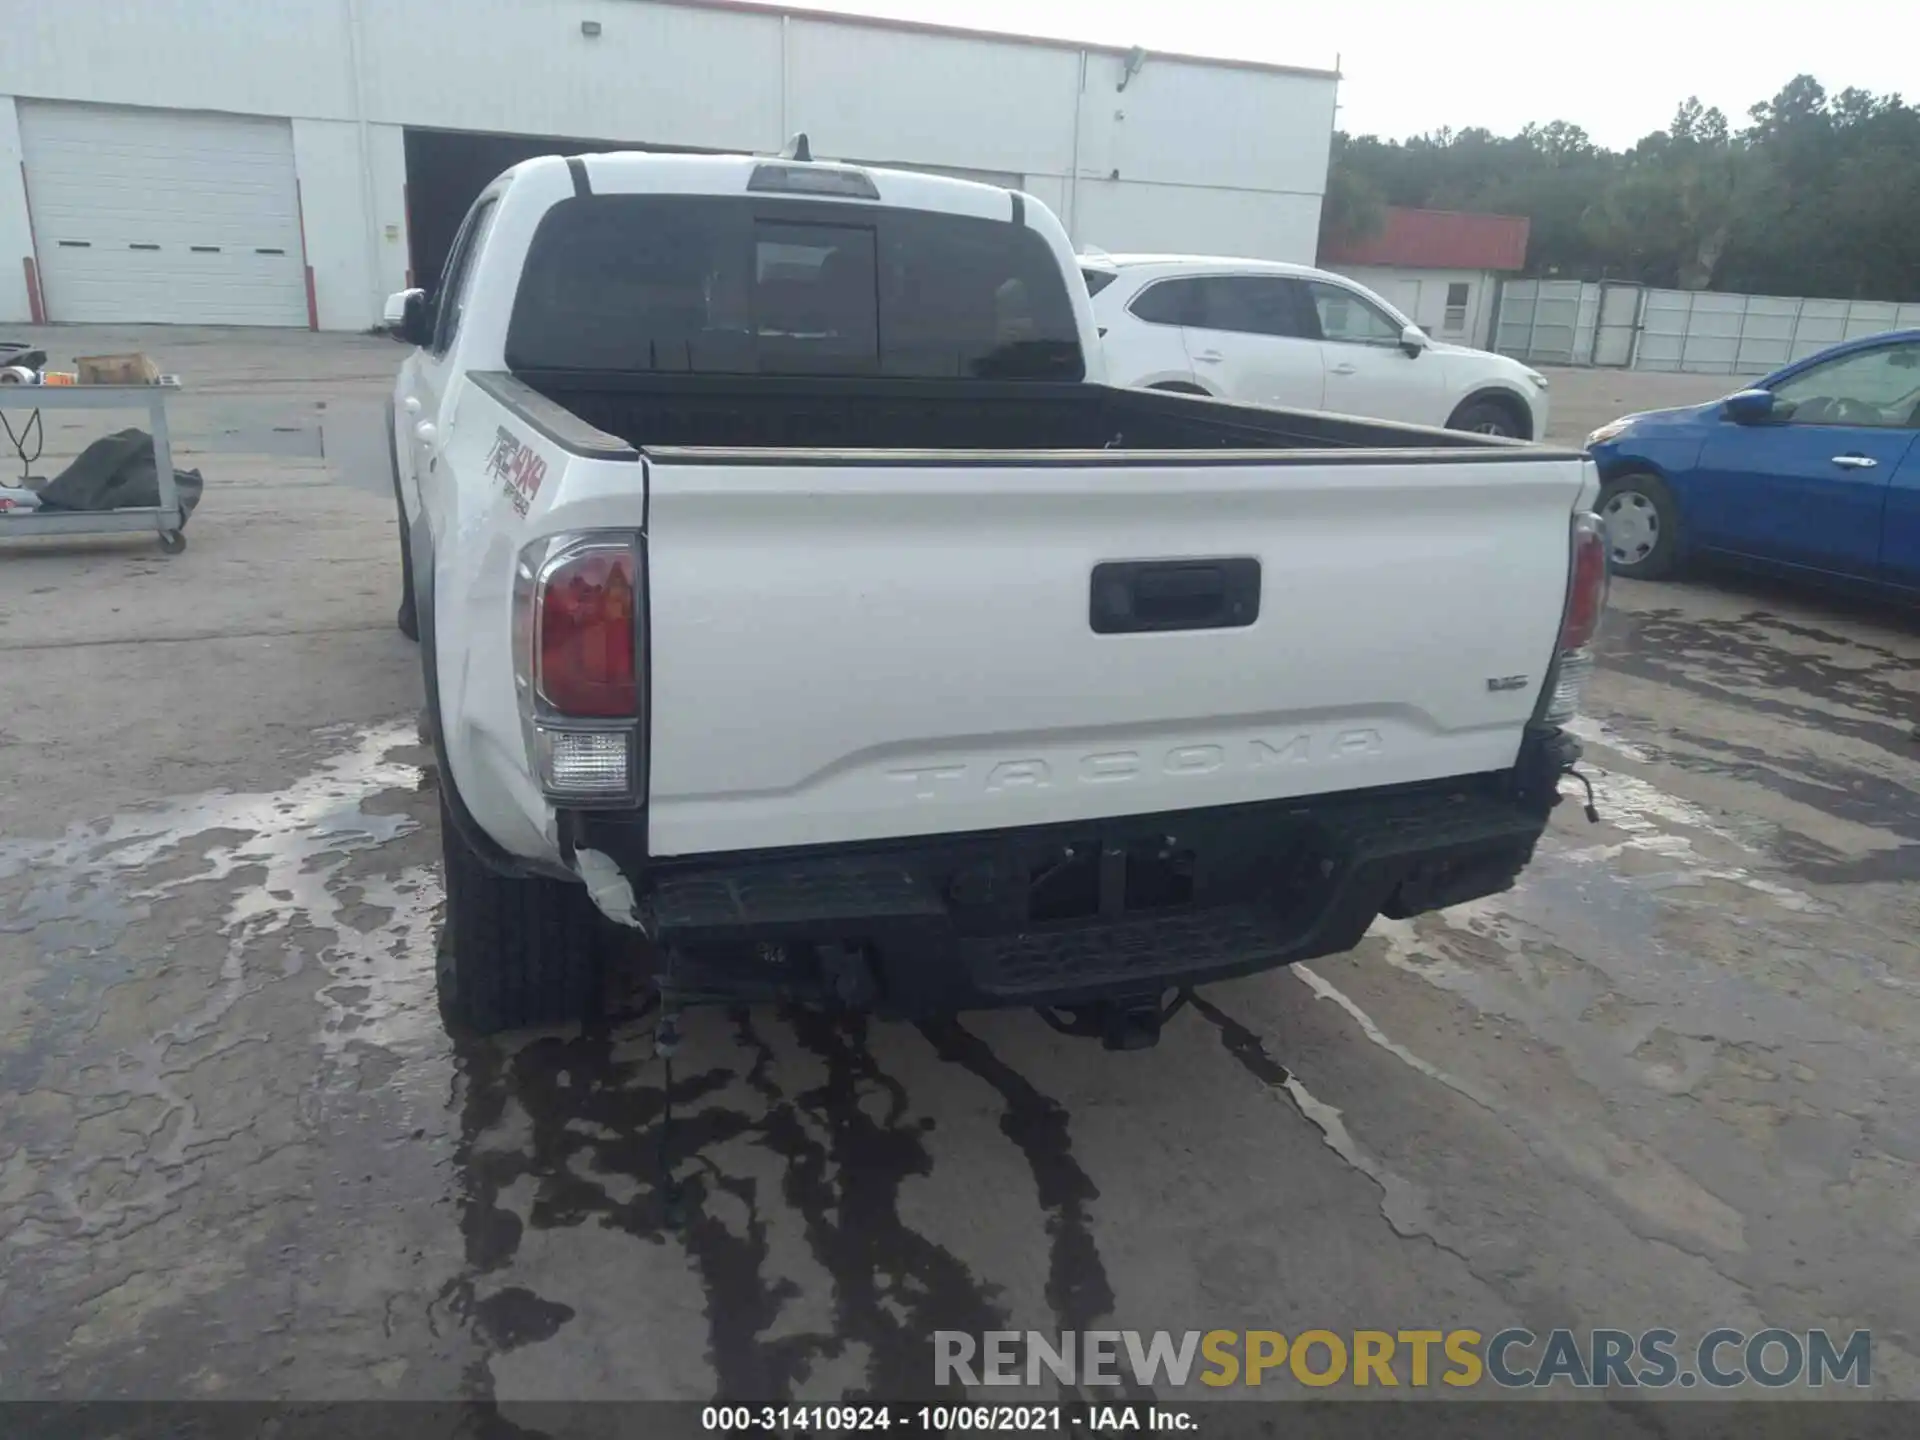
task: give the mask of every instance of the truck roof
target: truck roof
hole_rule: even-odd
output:
[[[502,180],[580,161],[594,194],[631,194],[746,195],[755,172],[766,166],[823,176],[851,171],[870,179],[881,205],[995,219],[1008,218],[1014,192],[999,186],[947,176],[822,160],[802,161],[776,156],[736,154],[691,154],[636,151],[617,151],[571,157],[543,156],[522,162],[503,174]],[[874,197],[805,192],[806,200],[853,200],[874,203]]]

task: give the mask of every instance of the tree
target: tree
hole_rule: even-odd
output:
[[[1744,127],[1692,96],[1679,103],[1668,126],[1619,153],[1597,146],[1582,128],[1561,119],[1523,127],[1515,136],[1444,128],[1403,141],[1341,135],[1335,143],[1322,229],[1327,235],[1365,234],[1385,204],[1525,214],[1532,221],[1528,273],[1593,279],[1618,278],[1670,286],[1908,301],[1920,299],[1920,112],[1899,97],[1850,88],[1831,95],[1813,76],[1800,75],[1748,112]]]
[[[1645,137],[1626,157],[1612,185],[1589,212],[1595,242],[1620,258],[1619,272],[1641,280],[1692,290],[1709,289],[1743,214],[1753,205],[1767,182],[1764,166],[1744,137],[1732,136],[1722,111],[1703,108],[1696,96],[1680,104],[1668,129]]]
[[[1321,213],[1320,242],[1323,249],[1331,244],[1348,243],[1365,239],[1377,233],[1384,221],[1386,202],[1381,190],[1362,168],[1347,162],[1343,153],[1350,142],[1344,133],[1336,132],[1333,138],[1333,151]]]

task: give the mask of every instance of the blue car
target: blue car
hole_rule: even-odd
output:
[[[1607,522],[1613,569],[1619,575],[1655,580],[1673,573],[1692,556],[1721,559],[1754,568],[1863,586],[1920,599],[1920,330],[1904,330],[1847,342],[1790,365],[1752,386],[1707,405],[1632,414],[1596,429],[1586,441],[1603,483],[1599,507]]]

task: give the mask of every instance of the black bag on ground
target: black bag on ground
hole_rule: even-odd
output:
[[[150,433],[131,427],[95,440],[64,470],[39,491],[42,511],[96,511],[157,506],[160,502],[154,447]],[[182,512],[181,526],[198,505],[205,484],[199,470],[173,471]]]
[[[44,369],[47,357],[43,349],[33,348],[21,342],[0,340],[0,366],[19,366],[38,371]]]

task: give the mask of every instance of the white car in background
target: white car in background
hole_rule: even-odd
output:
[[[1544,436],[1548,420],[1548,380],[1509,357],[1434,341],[1382,297],[1347,278],[1309,267],[1279,262],[1208,257],[1083,254],[1079,260],[1092,300],[1112,384],[1197,394],[1279,408],[1326,412],[1534,440]]]

